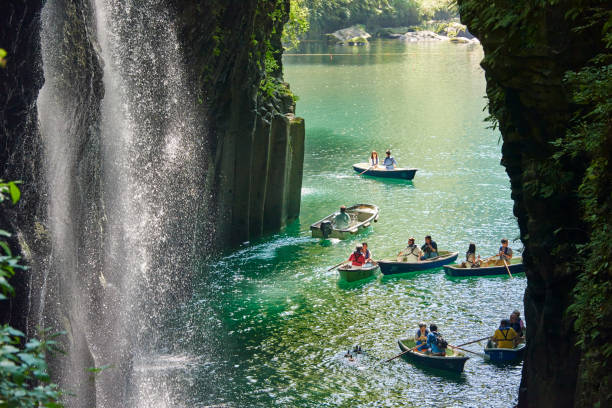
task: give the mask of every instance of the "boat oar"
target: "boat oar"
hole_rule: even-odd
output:
[[[487,337],[476,340],[461,344],[454,347],[461,347],[463,346],[472,344],[478,342],[488,339],[489,339],[490,336],[487,336]]]
[[[406,350],[399,354],[391,358],[384,361],[386,363],[398,358],[403,355],[407,353],[412,351],[416,351],[418,348],[422,346],[422,344],[410,349]]]
[[[331,271],[335,269],[344,264],[348,263],[350,261],[344,261],[328,269],[328,271]]]
[[[487,355],[483,353],[479,353],[475,352],[465,349],[455,346],[449,344],[448,346],[454,349],[458,349],[459,350],[477,355],[481,357],[486,360],[487,360],[491,358]]]
[[[505,259],[503,259],[503,262],[508,273],[511,279],[512,278],[513,278],[512,274],[511,273],[508,265]]]
[[[359,174],[360,175],[361,175],[373,168],[375,166],[370,166],[370,167]]]

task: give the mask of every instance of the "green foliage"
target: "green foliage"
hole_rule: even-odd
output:
[[[0,49],[0,67],[4,68],[6,67],[7,61],[5,58],[7,55],[7,51],[1,48]]]
[[[309,24],[318,33],[326,33],[357,24],[364,24],[369,28],[409,26],[419,24],[424,14],[421,5],[425,0],[305,0],[305,5],[309,11]],[[438,1],[431,1],[438,4]]]
[[[612,185],[609,180],[612,173],[612,93],[612,10],[604,13],[595,13],[603,22],[603,41],[607,46],[607,51],[593,58],[588,66],[576,72],[569,71],[566,75],[566,82],[572,93],[572,101],[579,107],[566,136],[556,141],[554,145],[561,149],[556,160],[585,160],[588,164],[578,191],[583,220],[590,226],[590,240],[578,249],[585,260],[574,294],[574,302],[569,311],[575,318],[575,327],[578,334],[579,344],[583,349],[583,382],[589,386],[582,388],[581,399],[588,404],[603,404],[612,401],[612,314]]]
[[[56,385],[51,383],[47,370],[45,355],[48,351],[53,351],[56,344],[52,336],[47,336],[46,332],[42,332],[42,337],[47,339],[42,341],[35,338],[25,342],[25,334],[7,325],[1,325],[0,330],[0,408],[15,408],[38,407],[59,408],[63,406],[58,402],[62,394]],[[27,268],[20,264],[20,257],[13,255],[6,240],[12,236],[6,231],[0,229],[0,275],[0,302],[8,302],[7,297],[14,295],[14,290],[9,281],[15,274],[16,270],[23,270]],[[0,179],[0,203],[10,201],[14,204],[20,199],[20,192],[16,182],[6,182]]]
[[[291,0],[290,5],[289,19],[285,25],[283,30],[282,41],[286,50],[289,50],[297,47],[301,38],[308,32],[310,26],[308,21],[309,11],[305,4],[305,0]]]
[[[51,340],[40,341],[36,339],[32,339],[24,344],[25,334],[7,325],[2,325],[0,329],[0,407],[13,408],[39,407],[58,408],[63,406],[58,402],[62,394],[56,385],[51,383],[47,370],[45,355],[47,351],[54,350],[55,342]]]

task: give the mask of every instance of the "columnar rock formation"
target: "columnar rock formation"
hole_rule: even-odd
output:
[[[289,0],[274,1],[92,0],[5,0],[0,8],[0,48],[7,49],[7,68],[0,71],[0,179],[22,181],[23,198],[17,207],[0,207],[0,228],[16,232],[12,247],[22,252],[31,269],[13,281],[18,293],[8,308],[0,307],[0,317],[33,335],[38,325],[68,332],[63,344],[69,355],[50,362],[59,384],[76,393],[72,406],[122,406],[128,398],[132,354],[154,346],[159,314],[177,297],[188,295],[189,277],[206,254],[279,230],[299,215],[304,147],[304,121],[294,115],[294,98],[282,78],[280,35],[288,14]],[[91,382],[85,369],[106,364],[115,366]]]
[[[567,71],[577,71],[591,63],[591,59],[605,50],[602,32],[609,8],[605,1],[565,2],[492,1],[485,5],[480,1],[459,0],[461,19],[480,40],[484,48],[485,58],[482,64],[486,72],[489,109],[498,122],[503,137],[502,160],[511,181],[512,195],[525,249],[523,256],[527,269],[528,284],[524,298],[528,349],[524,365],[519,402],[520,407],[557,407],[590,406],[597,401],[604,407],[606,398],[604,377],[588,375],[603,361],[588,361],[577,342],[589,340],[578,335],[574,325],[576,315],[569,308],[581,294],[576,288],[580,276],[584,276],[585,262],[578,262],[580,247],[594,239],[593,228],[585,214],[578,188],[584,181],[591,156],[582,150],[564,154],[564,145],[558,143],[576,123],[574,116],[577,112],[586,112],[594,106],[578,106],[572,98],[572,91],[564,79]],[[605,347],[609,324],[603,320],[592,324],[601,334],[599,341],[583,346],[587,349]],[[602,259],[609,255],[603,247],[589,255]],[[603,308],[598,311],[600,317],[607,313]]]

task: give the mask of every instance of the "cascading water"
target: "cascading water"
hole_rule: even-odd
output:
[[[206,178],[207,161],[204,116],[184,69],[171,13],[163,0],[97,0],[75,6],[78,0],[48,0],[43,11],[42,51],[45,82],[38,101],[41,134],[45,142],[48,220],[52,246],[43,279],[43,298],[39,313],[41,324],[67,330],[68,356],[58,358],[54,368],[62,385],[77,395],[68,401],[71,406],[178,406],[169,384],[160,384],[164,377],[155,377],[159,367],[188,363],[189,357],[160,353],[156,336],[161,315],[180,296],[205,245],[207,231]],[[91,382],[85,369],[110,365]]]

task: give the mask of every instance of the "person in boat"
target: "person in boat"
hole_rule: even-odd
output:
[[[336,229],[346,229],[349,227],[350,223],[350,217],[348,213],[346,211],[346,206],[342,205],[340,208],[340,212],[334,217],[334,224]]]
[[[466,253],[466,259],[461,265],[462,268],[471,268],[480,267],[480,256],[476,257],[476,247],[474,243],[470,243],[468,249]]]
[[[366,264],[367,263],[372,263],[373,261],[371,252],[369,251],[367,242],[363,242],[362,245],[362,252],[364,256]]]
[[[512,349],[517,345],[518,341],[518,336],[514,329],[510,327],[510,323],[508,319],[503,319],[500,323],[500,327],[495,331],[494,335],[491,339],[496,348],[505,348]]]
[[[419,262],[422,255],[422,251],[415,243],[415,237],[409,237],[408,244],[406,248],[398,254],[398,261],[403,262],[414,263]]]
[[[415,334],[416,350],[420,352],[424,352],[428,349],[427,338],[429,334],[429,330],[428,330],[425,322],[421,322]]]
[[[429,349],[429,354],[436,356],[446,356],[446,349],[439,346],[438,338],[442,336],[438,333],[438,329],[435,324],[431,324],[429,329],[430,331],[427,337],[427,345]]]
[[[510,316],[509,325],[517,334],[519,338],[519,342],[520,342],[524,341],[525,329],[524,323],[520,317],[520,312],[516,309]]]
[[[499,249],[499,259],[497,262],[498,265],[504,265],[504,262],[509,265],[511,261],[513,255],[513,251],[512,250],[508,245],[508,241],[505,237],[501,241],[501,245]]]
[[[379,163],[379,159],[378,154],[376,151],[372,151],[371,153],[370,162],[370,166],[375,168],[378,167]]]
[[[423,254],[421,258],[421,260],[425,260],[433,258],[438,257],[438,251],[437,242],[433,241],[430,235],[425,236],[425,244],[422,245],[421,250]]]
[[[384,166],[385,166],[386,170],[394,170],[398,165],[397,161],[391,156],[391,152],[392,151],[388,150],[386,152],[386,156],[383,162]]]
[[[348,261],[351,262],[351,265],[360,267],[364,265],[366,261],[366,260],[363,254],[363,250],[362,246],[357,246],[355,250],[350,256]]]

